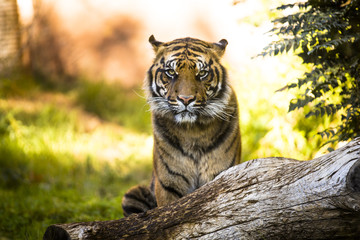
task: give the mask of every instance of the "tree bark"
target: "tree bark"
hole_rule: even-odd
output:
[[[19,66],[21,58],[20,43],[21,45],[21,35],[17,2],[16,0],[0,0],[0,73],[4,73],[3,72]]]
[[[233,167],[222,173],[212,181],[190,194],[167,206],[160,207],[141,214],[135,214],[119,220],[51,225],[45,232],[44,239],[198,239],[360,239],[360,137],[343,147],[321,157],[308,161],[300,161],[284,158],[266,158],[252,160]]]

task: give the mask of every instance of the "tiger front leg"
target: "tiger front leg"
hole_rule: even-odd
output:
[[[157,205],[155,197],[153,193],[150,188],[151,187],[138,185],[131,188],[127,191],[123,197],[122,202],[123,213],[125,217],[130,215],[134,213],[138,213],[145,212],[156,207],[157,207]]]
[[[182,193],[173,186],[172,187],[173,184],[167,182],[163,182],[161,181],[157,178],[155,178],[155,195],[158,206],[161,206],[166,205],[182,197],[183,195]]]

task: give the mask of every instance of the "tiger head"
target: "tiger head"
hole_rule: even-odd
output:
[[[145,83],[145,88],[147,92],[149,104],[153,113],[172,118],[177,124],[187,123],[204,122],[216,118],[226,120],[229,116],[229,105],[231,89],[226,80],[226,72],[224,68],[220,63],[220,59],[223,55],[228,42],[224,39],[217,43],[211,43],[192,38],[183,38],[164,43],[156,40],[153,35],[148,39],[152,45],[156,55],[153,64],[148,71]]]

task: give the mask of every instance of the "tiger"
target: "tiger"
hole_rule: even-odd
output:
[[[221,172],[239,163],[241,155],[241,140],[237,99],[234,91],[227,78],[227,71],[220,62],[228,44],[227,40],[223,39],[216,43],[208,42],[189,37],[177,39],[169,42],[163,42],[156,40],[152,34],[149,39],[155,53],[155,58],[145,77],[144,88],[152,116],[153,137],[154,141],[153,150],[153,167],[152,180],[150,186],[135,186],[126,192],[122,201],[122,208],[125,217],[135,213],[145,212],[153,208],[166,205],[192,192],[213,179]]]

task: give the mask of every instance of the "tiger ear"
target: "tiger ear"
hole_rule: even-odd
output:
[[[214,48],[219,57],[222,57],[224,55],[227,44],[228,46],[228,41],[225,39],[221,39],[218,43],[214,43]]]
[[[150,42],[155,52],[157,52],[159,48],[163,43],[164,42],[157,41],[154,36],[155,35],[151,35],[149,38],[149,42]]]

